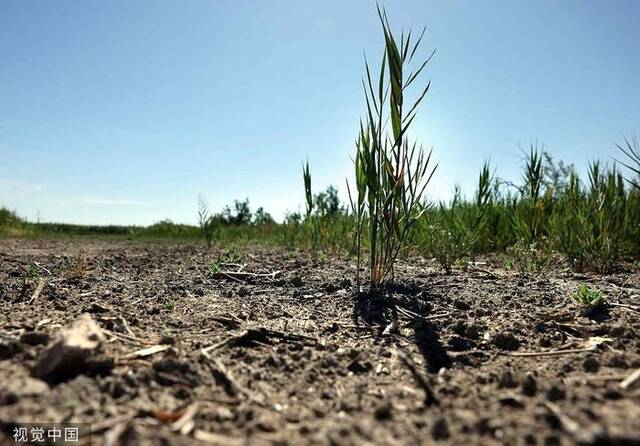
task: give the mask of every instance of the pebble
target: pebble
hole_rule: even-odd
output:
[[[593,356],[589,356],[583,361],[582,366],[585,371],[589,373],[597,373],[599,369],[599,364],[597,359]]]
[[[494,335],[492,341],[494,345],[500,349],[505,350],[518,350],[520,343],[516,337],[512,333],[508,332],[501,332]]]
[[[552,402],[565,399],[566,397],[566,392],[565,388],[563,384],[556,384],[547,390],[547,399]]]

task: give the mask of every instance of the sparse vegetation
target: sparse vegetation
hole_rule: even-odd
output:
[[[224,266],[233,265],[239,263],[241,260],[241,256],[236,246],[230,243],[223,251],[216,260],[210,263],[209,268],[210,272],[214,274],[218,273],[222,270]]]

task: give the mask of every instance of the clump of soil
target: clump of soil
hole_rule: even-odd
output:
[[[94,444],[243,444],[247,438],[253,444],[575,444],[638,444],[640,440],[640,384],[622,388],[619,383],[640,367],[640,273],[632,268],[611,276],[579,275],[560,270],[537,278],[524,278],[501,268],[499,259],[489,259],[485,267],[443,275],[433,263],[419,259],[397,265],[397,283],[378,293],[358,293],[353,282],[355,262],[335,258],[315,265],[306,254],[277,248],[245,247],[240,262],[212,275],[208,265],[221,254],[198,247],[98,241],[44,241],[2,240],[0,247],[0,409],[0,444],[12,441],[11,428],[24,422],[91,422]],[[80,318],[90,318],[104,336],[97,357],[83,358],[82,367],[51,380],[37,374],[39,362],[64,331]],[[597,317],[585,317],[569,295],[584,281],[602,290],[614,304]],[[84,267],[76,268],[81,254]]]

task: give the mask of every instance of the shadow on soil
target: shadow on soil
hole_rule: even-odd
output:
[[[423,357],[426,371],[430,373],[436,373],[443,367],[450,368],[452,361],[441,341],[439,331],[435,324],[421,315],[428,314],[431,310],[430,304],[422,300],[420,289],[416,286],[401,284],[391,284],[382,289],[372,289],[355,293],[352,317],[355,324],[380,325],[378,336],[382,336],[386,327],[393,323],[397,327],[399,319],[397,314],[402,313],[405,317],[410,317],[410,323],[413,329],[413,340]],[[387,336],[394,342],[399,342],[396,336]]]

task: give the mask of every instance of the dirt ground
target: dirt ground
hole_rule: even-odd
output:
[[[620,383],[640,367],[640,271],[628,265],[612,276],[576,274],[561,268],[531,279],[501,268],[500,258],[447,277],[429,259],[399,263],[396,284],[378,296],[358,293],[354,285],[355,263],[333,258],[316,264],[304,253],[275,248],[240,247],[238,264],[221,267],[241,274],[211,276],[209,265],[221,252],[196,246],[104,241],[46,241],[0,240],[0,445],[13,444],[12,428],[28,422],[91,422],[92,435],[80,438],[84,444],[240,445],[245,444],[417,445],[421,444],[494,445],[640,444],[640,383],[623,388]],[[91,359],[44,381],[31,376],[36,363],[62,330],[85,313],[90,314],[107,339]],[[584,316],[570,296],[585,281],[602,290],[612,304],[600,313]]]

